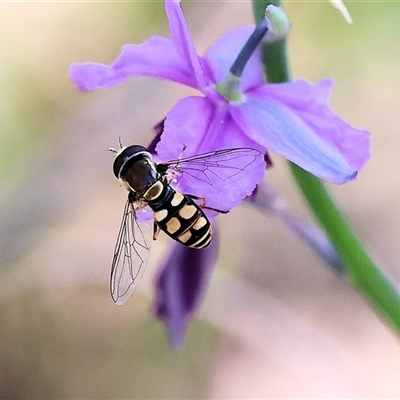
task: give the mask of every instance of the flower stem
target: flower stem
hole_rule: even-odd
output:
[[[400,336],[400,294],[372,260],[359,240],[356,236],[330,196],[323,182],[294,164],[289,163],[294,178],[310,208],[323,227],[345,264],[351,281],[375,307],[378,312],[391,323]],[[263,59],[268,82],[274,83],[290,82],[290,75],[284,41],[274,43],[263,43]],[[267,5],[272,4],[279,6],[279,0],[273,1],[252,0],[254,16],[257,22],[264,17],[264,12]]]
[[[287,59],[286,46],[284,40],[273,42],[262,42],[262,57],[265,68],[266,77],[268,82],[278,83],[291,81],[289,66]],[[256,22],[257,23],[265,18],[265,10],[267,6],[271,4],[280,7],[280,0],[271,1],[263,0],[265,1],[252,0],[253,10]]]

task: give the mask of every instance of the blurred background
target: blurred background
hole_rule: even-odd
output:
[[[110,90],[81,94],[68,79],[68,66],[73,62],[95,61],[109,63],[115,59],[124,43],[140,43],[150,35],[169,35],[162,1],[114,2],[0,3],[0,231],[0,398],[175,398],[400,397],[400,348],[398,339],[350,285],[331,272],[311,251],[275,219],[246,204],[219,218],[221,245],[219,260],[202,308],[188,330],[186,342],[179,354],[170,351],[163,326],[150,315],[154,276],[169,244],[162,234],[154,245],[145,275],[137,291],[123,307],[115,306],[109,294],[110,263],[126,197],[112,173],[113,154],[106,149],[116,146],[119,135],[126,144],[150,142],[153,127],[188,89],[176,84],[138,77]],[[396,283],[400,282],[399,143],[400,38],[398,2],[347,2],[355,24],[349,26],[328,1],[282,2],[293,24],[288,48],[293,75],[315,81],[330,75],[337,82],[330,101],[334,110],[353,125],[371,130],[373,157],[354,183],[328,187],[371,253]],[[197,50],[201,53],[225,30],[252,22],[251,1],[182,2]],[[284,161],[273,155],[275,167],[268,172],[268,181],[285,197],[291,210],[306,220],[311,220]]]

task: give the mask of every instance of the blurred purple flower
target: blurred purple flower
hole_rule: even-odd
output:
[[[114,86],[133,76],[144,75],[167,79],[198,89],[204,96],[190,96],[179,101],[167,116],[163,135],[157,147],[157,154],[164,160],[176,158],[182,152],[182,144],[186,144],[185,156],[228,147],[253,147],[263,152],[267,149],[284,157],[320,178],[336,183],[342,183],[354,178],[369,158],[369,132],[354,128],[336,116],[326,104],[332,85],[331,80],[324,80],[314,86],[303,79],[283,84],[265,84],[258,50],[251,57],[241,77],[239,88],[243,95],[241,101],[229,101],[217,91],[216,85],[224,80],[237,55],[254,29],[254,26],[245,26],[226,33],[215,42],[202,57],[196,53],[178,0],[166,0],[165,5],[171,32],[171,39],[155,36],[150,38],[140,45],[125,45],[118,59],[110,66],[95,63],[73,64],[70,70],[70,76],[80,90],[90,90]],[[261,178],[264,172],[262,165],[240,183],[246,186],[231,203],[219,204],[221,208],[230,209],[242,199],[243,190],[247,195]],[[212,196],[209,201],[213,203]]]
[[[169,336],[169,341],[172,348],[179,349],[183,344],[186,327],[190,319],[202,301],[214,266],[218,255],[219,242],[218,237],[218,232],[214,227],[213,239],[210,245],[206,248],[202,250],[192,249],[175,242],[171,246],[169,255],[156,278],[156,297],[153,306],[153,310],[157,318],[161,320],[166,326]]]
[[[354,178],[369,158],[369,133],[352,127],[334,114],[327,104],[332,84],[329,79],[314,85],[302,79],[283,84],[271,84],[265,83],[259,49],[255,51],[248,61],[238,83],[236,96],[230,96],[222,87],[233,63],[253,31],[255,26],[246,26],[230,31],[221,37],[200,57],[195,50],[180,5],[180,0],[165,0],[165,7],[169,22],[171,38],[153,36],[140,45],[125,45],[116,61],[110,66],[95,63],[73,64],[70,68],[70,77],[81,91],[112,87],[134,76],[152,76],[177,82],[198,89],[203,96],[190,96],[180,100],[166,116],[160,141],[151,143],[161,161],[166,161],[180,157],[184,148],[184,157],[221,149],[237,147],[250,147],[262,152],[273,151],[319,177],[335,183],[342,183]],[[201,251],[191,250],[175,244],[173,249],[157,280],[156,315],[165,322],[169,330],[172,345],[177,348],[182,342],[185,325],[203,292],[209,268],[213,264],[216,242],[210,248]],[[260,163],[244,178],[232,185],[228,185],[209,190],[207,194],[207,205],[220,209],[229,210],[251,193],[265,174],[265,163]],[[196,194],[192,187],[181,180],[180,187],[183,192]]]

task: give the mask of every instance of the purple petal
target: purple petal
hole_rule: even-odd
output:
[[[247,98],[244,103],[236,104],[231,104],[230,113],[237,124],[252,140],[256,141],[261,145],[293,162],[318,177],[336,183],[342,183],[354,178],[357,174],[357,169],[345,156],[333,141],[329,141],[324,135],[320,135],[319,129],[308,124],[308,120],[301,119],[303,114],[270,96],[268,85],[264,85],[246,94]],[[321,117],[318,113],[319,107],[315,107],[316,120]],[[303,111],[301,97],[297,106]],[[310,115],[313,110],[309,110]]]
[[[258,207],[263,211],[276,217],[281,220],[286,227],[296,235],[304,242],[325,262],[336,272],[344,272],[345,267],[338,253],[324,232],[317,226],[303,220],[289,211],[283,204],[286,203],[284,199],[280,197],[273,187],[264,181],[257,188],[257,192],[252,195],[252,197],[247,199],[254,205]]]
[[[329,142],[341,152],[346,158],[350,165],[359,170],[363,167],[370,157],[370,135],[368,131],[357,129],[353,127],[335,115],[327,104],[330,93],[334,83],[329,79],[324,79],[315,85],[311,84],[304,80],[297,80],[287,84],[270,84],[265,87],[264,93],[269,96],[283,103],[289,107],[309,126],[321,137],[325,140]]]
[[[161,140],[156,148],[158,156],[161,161],[166,161],[222,149],[235,148],[252,148],[265,153],[265,148],[248,138],[235,124],[227,111],[229,106],[225,103],[217,106],[206,98],[196,97],[189,97],[179,101],[167,115]],[[216,187],[210,186],[204,187],[193,185],[193,181],[181,176],[178,182],[180,190],[186,193],[206,198],[208,206],[223,210],[229,210],[238,204],[248,195],[252,192],[265,174],[265,163],[262,157],[252,167],[247,174],[233,184],[228,184]],[[226,171],[221,170],[222,174]]]
[[[88,62],[81,64],[71,64],[69,77],[76,85],[79,90],[84,91],[111,87],[119,84],[131,77],[138,76],[152,76],[171,80],[189,86],[196,87],[197,84],[186,62],[177,52],[173,42],[169,39],[161,37],[155,36],[148,39],[140,45],[125,45],[121,53],[115,62],[109,66],[97,63]]]
[[[159,274],[156,279],[156,296],[153,308],[155,315],[165,324],[168,331],[170,344],[173,348],[178,349],[182,346],[184,339],[186,326],[193,314],[197,309],[203,299],[214,266],[218,255],[219,242],[217,233],[214,227],[213,238],[211,244],[206,248],[201,250],[189,248],[178,243],[174,242],[171,248],[168,258],[162,267]]]
[[[200,89],[208,87],[208,80],[202,66],[201,61],[193,45],[185,19],[184,15],[180,6],[180,0],[165,0],[165,7],[168,18],[171,35],[172,40],[178,53],[185,64],[190,71],[190,75],[196,82],[195,88],[196,87]]]
[[[214,78],[214,82],[219,83],[225,78],[228,73],[230,68],[240,52],[242,48],[253,31],[255,27],[250,25],[238,28],[228,32],[223,35],[213,43],[203,56]],[[260,58],[260,49],[257,49],[250,58],[243,72],[240,83],[240,87],[243,92],[264,82],[264,75]]]
[[[148,151],[153,154],[156,154],[156,148],[161,138],[162,133],[164,129],[165,117],[164,119],[158,122],[153,128],[154,136],[153,138],[147,147]]]

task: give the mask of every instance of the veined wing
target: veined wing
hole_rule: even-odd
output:
[[[264,162],[264,156],[260,151],[250,148],[231,148],[229,149],[219,150],[181,159],[173,160],[161,165],[163,169],[169,169],[176,176],[185,180],[188,185],[197,189],[206,189],[212,187],[217,187],[232,183],[244,177],[255,168]]]
[[[149,257],[152,240],[153,225],[153,221],[139,221],[132,202],[128,199],[125,206],[122,220],[114,252],[111,271],[110,290],[112,298],[117,304],[121,305],[125,302],[135,289],[143,274]]]

